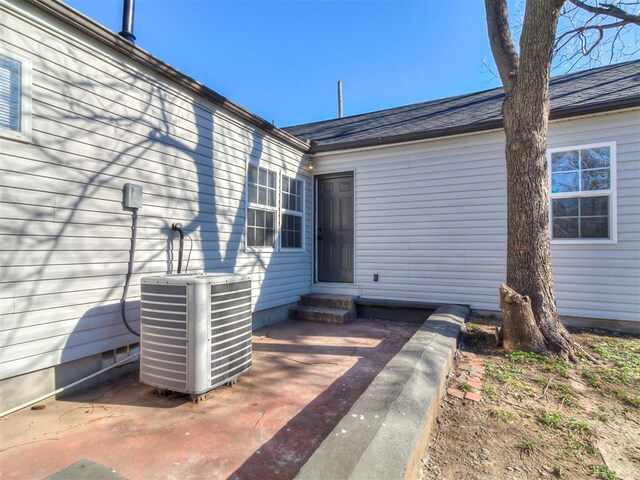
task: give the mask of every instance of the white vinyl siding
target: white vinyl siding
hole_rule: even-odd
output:
[[[0,47],[0,138],[15,139],[25,141],[30,140],[31,116],[31,65],[30,61]]]
[[[355,282],[363,297],[439,303],[471,304],[474,309],[499,310],[498,286],[506,279],[506,177],[504,153],[504,134],[495,131],[403,145],[366,149],[361,151],[317,155],[314,161],[314,175],[353,170],[355,177]],[[640,147],[640,113],[635,110],[571,120],[551,122],[548,143],[550,149],[567,146],[614,142],[616,146],[617,202],[617,244],[556,244],[552,246],[553,266],[559,311],[564,316],[640,321]],[[372,281],[377,272],[380,281]]]
[[[32,143],[0,140],[0,230],[2,274],[0,280],[0,379],[52,366],[137,342],[125,329],[120,320],[119,305],[128,264],[132,214],[122,207],[122,186],[128,182],[143,185],[143,208],[139,211],[138,242],[127,312],[128,319],[138,316],[139,278],[177,269],[177,236],[169,228],[178,221],[194,241],[188,271],[229,272],[251,275],[253,311],[263,310],[298,301],[299,295],[309,291],[311,275],[310,246],[299,252],[246,252],[244,248],[246,177],[246,163],[253,162],[303,179],[309,189],[304,155],[228,112],[137,65],[135,61],[95,43],[25,2],[0,2],[0,45],[32,61],[33,101]]]

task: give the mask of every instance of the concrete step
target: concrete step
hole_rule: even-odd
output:
[[[329,323],[336,323],[340,324],[345,323],[349,323],[356,320],[357,316],[355,306],[351,309],[333,308],[319,306],[305,305],[299,305],[296,306],[289,309],[289,319],[294,320],[311,321]]]
[[[301,305],[322,307],[343,309],[350,310],[355,307],[355,302],[358,296],[341,295],[323,294],[311,293],[300,296],[300,303]]]

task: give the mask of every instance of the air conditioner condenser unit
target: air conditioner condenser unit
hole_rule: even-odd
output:
[[[192,399],[198,400],[207,392],[217,387],[231,382],[250,370],[252,363],[252,338],[251,283],[250,277],[230,274],[174,274],[146,277],[141,280],[140,376],[140,381],[164,391],[182,392],[191,395]]]

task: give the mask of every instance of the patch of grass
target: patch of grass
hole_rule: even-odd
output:
[[[485,369],[487,376],[493,379],[503,382],[507,382],[511,380],[518,380],[520,376],[524,374],[524,370],[517,365],[507,364],[498,364],[487,362],[485,365]]]
[[[467,392],[471,391],[472,389],[471,385],[470,385],[466,382],[462,382],[460,385],[460,390]]]
[[[520,401],[526,396],[532,394],[535,390],[531,384],[527,382],[515,379],[509,379],[504,382],[508,385],[512,392]]]
[[[498,396],[496,392],[494,387],[489,386],[485,384],[485,385],[482,386],[482,391],[485,396],[485,397],[494,402],[498,400]]]
[[[520,351],[516,350],[514,352],[507,354],[507,358],[514,363],[539,363],[544,361],[545,359],[544,357],[535,353],[529,352]]]
[[[541,365],[542,369],[546,371],[557,375],[564,378],[569,378],[569,373],[568,366],[564,362],[560,360],[549,360]]]
[[[607,361],[610,365],[598,365],[591,368],[583,368],[581,374],[589,386],[599,390],[603,393],[615,396],[624,403],[636,408],[640,408],[640,394],[637,390],[640,386],[640,353],[633,344],[626,343],[619,339],[609,339],[605,341],[592,342],[590,346],[597,354],[602,361]]]
[[[558,393],[560,397],[560,401],[564,404],[570,406],[577,406],[576,399],[577,399],[577,395],[569,386],[564,383],[560,382],[552,382],[548,388]]]
[[[576,394],[569,386],[563,383],[559,382],[552,382],[549,388],[559,393],[564,397],[569,398],[575,398]]]
[[[586,440],[568,431],[565,437],[568,446],[565,450],[566,454],[574,457],[579,458],[585,455],[585,454],[594,455],[597,453],[596,448],[590,443]]]
[[[514,413],[508,410],[498,408],[494,408],[490,413],[490,415],[494,418],[507,422],[511,422],[516,420],[516,417]]]
[[[522,452],[526,454],[531,456],[539,452],[539,447],[534,443],[528,440],[524,440],[520,445],[519,447]]]
[[[598,479],[605,480],[617,480],[618,478],[613,471],[610,470],[607,466],[603,465],[590,465],[588,469],[591,476]]]
[[[612,388],[608,390],[617,396],[621,400],[626,403],[636,408],[640,408],[640,395],[634,395],[622,388]]]
[[[640,383],[640,351],[637,346],[637,341],[622,339],[607,337],[606,340],[602,339],[589,343],[589,347],[600,360],[605,361],[608,365],[597,368],[596,373],[602,378],[627,385],[636,384]]]
[[[603,384],[599,376],[596,374],[588,370],[583,370],[582,373],[582,377],[586,380],[588,385],[593,388],[600,389],[603,385]]]
[[[572,420],[567,423],[567,425],[570,429],[580,433],[583,434],[590,434],[591,432],[591,428],[585,423]]]
[[[550,380],[544,377],[539,377],[535,376],[537,377],[533,377],[531,381],[543,387],[545,387],[549,381]]]
[[[561,412],[557,411],[550,411],[542,409],[538,417],[538,419],[541,424],[555,428],[561,428],[564,422],[564,418]]]

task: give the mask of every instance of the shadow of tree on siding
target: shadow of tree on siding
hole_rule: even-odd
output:
[[[93,353],[137,342],[119,322],[119,300],[127,267],[131,214],[122,210],[121,189],[125,182],[142,183],[145,189],[139,227],[139,244],[127,313],[136,329],[140,276],[173,271],[174,267],[172,222],[183,222],[185,232],[195,238],[190,270],[235,272],[244,231],[245,161],[250,158],[260,161],[263,154],[262,136],[252,130],[249,152],[236,151],[232,162],[214,145],[216,109],[203,107],[181,93],[141,73],[129,71],[127,84],[108,66],[95,65],[95,59],[81,61],[69,45],[41,45],[34,61],[34,129],[32,146],[25,147],[27,160],[23,161],[19,149],[13,156],[14,175],[19,181],[2,189],[10,189],[11,213],[2,238],[14,240],[3,259],[3,297],[12,305],[4,324],[2,347],[24,344],[32,348],[31,359],[18,352],[13,359],[21,363],[20,370],[27,371],[74,359]],[[253,272],[261,271],[265,282],[269,261],[255,254]],[[235,196],[223,193],[223,184],[235,184]],[[179,192],[185,208],[171,192]]]

